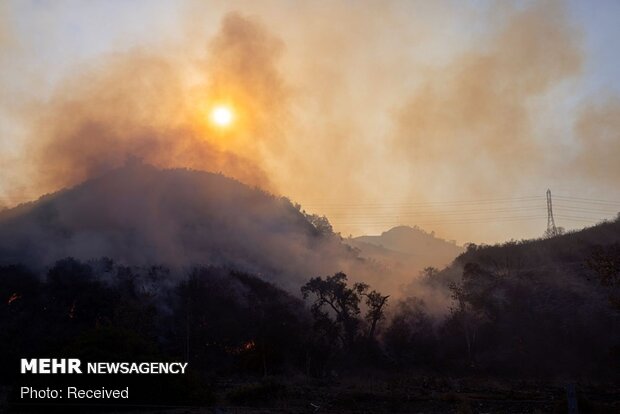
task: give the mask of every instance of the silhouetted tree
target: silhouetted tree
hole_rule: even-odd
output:
[[[314,214],[310,214],[304,213],[307,220],[316,230],[320,235],[333,235],[333,228],[331,224],[326,216],[321,216]]]
[[[308,299],[312,294],[314,299],[311,306],[311,310],[316,322],[315,326],[322,330],[327,334],[338,336],[343,347],[351,347],[358,337],[363,325],[360,316],[360,303],[363,298],[367,298],[365,302],[368,309],[364,318],[368,325],[367,338],[372,339],[375,333],[377,324],[384,316],[384,308],[389,296],[384,296],[374,290],[369,292],[369,286],[364,283],[355,283],[351,288],[347,284],[347,275],[341,272],[325,278],[318,277],[310,279],[301,289],[304,299]]]
[[[432,319],[425,311],[423,301],[417,298],[408,298],[397,303],[395,312],[390,321],[388,326],[385,331],[383,338],[388,354],[399,363],[410,363],[430,365],[432,361],[431,355],[436,346],[434,336]]]
[[[475,263],[467,263],[463,271],[462,281],[460,284],[452,283],[450,286],[451,296],[455,304],[451,309],[451,316],[455,322],[460,325],[466,342],[467,358],[470,365],[475,365],[475,354],[478,331],[480,327],[495,312],[492,312],[493,302],[488,300],[491,296],[490,293],[496,285],[496,277],[492,273],[485,270]]]
[[[620,311],[620,243],[616,243],[606,247],[600,246],[595,246],[590,256],[586,262],[589,268],[596,273],[602,286],[608,290],[608,295],[610,303],[617,311]]]
[[[377,323],[384,318],[384,309],[387,304],[387,301],[390,295],[384,296],[374,290],[368,293],[364,291],[361,293],[366,299],[365,303],[368,309],[366,314],[365,319],[369,326],[367,337],[370,340],[374,340],[376,331]]]

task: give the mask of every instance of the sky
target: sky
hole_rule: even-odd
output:
[[[309,212],[326,215],[342,235],[378,234],[397,224],[416,225],[456,242],[490,243],[541,236],[547,225],[546,190],[552,190],[556,225],[573,230],[613,217],[620,209],[620,84],[620,58],[615,51],[620,40],[620,3],[616,1],[304,1],[5,1],[0,2],[0,204],[8,207],[78,183],[124,163],[129,155],[161,167],[183,167],[220,172],[298,202]],[[210,110],[221,103],[232,108],[236,121],[224,129],[209,122]]]

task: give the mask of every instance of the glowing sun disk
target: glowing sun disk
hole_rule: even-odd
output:
[[[234,118],[234,114],[231,108],[227,106],[223,105],[218,105],[213,108],[210,115],[211,121],[215,124],[221,127],[226,127],[232,124]]]

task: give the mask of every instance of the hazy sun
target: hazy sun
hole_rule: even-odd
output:
[[[234,114],[231,108],[227,106],[223,105],[219,105],[214,107],[211,111],[210,116],[211,121],[218,126],[222,127],[226,127],[232,124],[234,118]]]

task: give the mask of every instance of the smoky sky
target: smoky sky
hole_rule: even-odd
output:
[[[7,87],[13,79],[3,76],[3,116],[20,127],[3,130],[1,194],[6,205],[75,184],[123,164],[132,155],[159,167],[183,167],[218,172],[308,205],[310,210],[333,216],[335,228],[345,234],[377,231],[384,223],[352,220],[348,211],[330,209],[330,204],[355,205],[486,198],[537,194],[551,184],[607,192],[618,178],[618,101],[614,97],[580,96],[575,92],[588,67],[582,34],[563,1],[502,3],[479,9],[447,2],[328,2],[309,2],[297,5],[275,2],[184,2],[171,38],[159,36],[86,59],[61,74],[44,97]],[[485,228],[444,226],[435,222],[434,227],[445,238],[494,240],[536,235],[538,225]],[[208,123],[208,108],[221,101],[232,105],[238,117],[231,130],[219,130]],[[3,44],[17,37],[4,25],[0,37]],[[47,77],[44,65],[31,70],[34,79]],[[13,54],[23,50],[2,52],[2,60]]]
[[[569,24],[558,6],[551,3],[543,3],[512,14],[479,49],[467,51],[458,56],[447,66],[431,70],[422,83],[398,112],[393,149],[409,163],[413,176],[432,181],[438,186],[448,177],[450,182],[459,181],[463,194],[489,194],[498,186],[515,189],[523,178],[523,170],[539,170],[539,166],[545,164],[544,156],[548,143],[537,134],[531,102],[568,78],[578,75],[582,66],[578,35]]]

